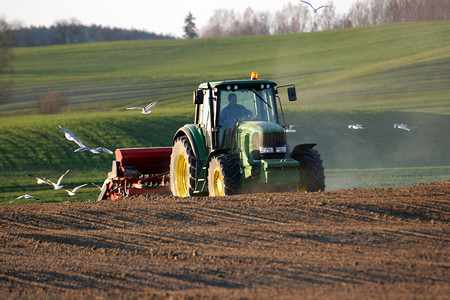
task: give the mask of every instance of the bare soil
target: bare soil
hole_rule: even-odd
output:
[[[182,198],[160,195],[151,195],[112,201],[64,203],[41,203],[0,207],[0,298],[73,299],[145,298],[200,299],[208,298],[271,299],[368,299],[372,298],[381,299],[450,299],[450,225],[450,181],[439,183],[403,188],[345,190],[319,193],[260,193],[212,198],[202,197]]]

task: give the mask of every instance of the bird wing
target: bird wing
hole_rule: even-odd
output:
[[[35,179],[36,179],[38,184],[45,183],[51,185],[46,178],[41,178],[33,176],[35,175],[30,174],[26,174],[26,175]]]
[[[71,191],[74,193],[75,193],[81,188],[87,185],[88,184],[83,184],[81,185],[80,185],[76,187]]]
[[[61,185],[60,184],[63,178],[70,170],[67,170],[65,173],[60,176],[57,182],[57,185]]]
[[[147,110],[153,106],[159,101],[157,100],[155,101],[154,101],[149,104],[145,107],[145,110]]]
[[[17,200],[25,197],[25,195],[22,195],[18,197],[13,200]]]
[[[65,137],[70,141],[72,141],[76,143],[79,147],[83,147],[85,146],[77,136],[70,131],[66,129],[62,128],[64,127],[59,126],[60,129],[64,132],[65,132]]]
[[[137,109],[141,110],[145,108],[142,107],[129,107],[131,108],[127,108],[125,109],[132,110]]]
[[[321,6],[316,9],[317,10],[321,8],[330,7],[331,8],[333,6]]]
[[[114,153],[110,150],[104,147],[99,147],[95,149],[99,151],[101,150],[109,154],[113,154]]]
[[[57,186],[57,184],[46,178],[44,176],[43,179],[48,185],[55,187]]]
[[[309,5],[310,6],[314,9],[315,9],[310,3],[302,0],[300,1],[302,2]]]
[[[101,190],[102,188],[98,185],[94,183],[90,183],[95,186]]]
[[[88,150],[89,150],[93,149],[90,147],[84,146],[79,148],[73,151],[76,152],[76,153]]]

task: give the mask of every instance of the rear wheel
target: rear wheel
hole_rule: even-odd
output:
[[[187,138],[183,137],[177,139],[173,147],[170,164],[170,185],[171,191],[174,196],[185,197],[192,196],[195,186],[195,158],[190,144]]]
[[[301,192],[311,192],[324,191],[325,187],[325,180],[324,169],[320,155],[316,150],[307,148],[309,149],[303,149],[297,150],[297,152],[295,148],[291,156],[300,163],[299,169],[300,173],[300,180],[298,185],[297,190]]]
[[[231,195],[237,193],[241,183],[240,176],[240,172],[239,163],[238,159],[230,155],[217,155],[210,160],[208,171],[208,188],[210,196],[222,196]]]

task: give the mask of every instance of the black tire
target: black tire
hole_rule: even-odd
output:
[[[239,161],[236,157],[229,155],[225,155],[221,154],[223,155],[218,155],[212,158],[209,164],[208,171],[208,186],[209,196],[223,196],[230,195],[238,193],[241,185],[241,179],[240,172]]]
[[[294,150],[292,154],[292,158],[296,160],[300,163],[299,169],[300,173],[300,177],[299,184],[296,190],[303,192],[310,192],[325,191],[325,180],[324,169],[320,155],[316,150],[307,148],[308,149],[304,149]]]
[[[191,145],[186,137],[181,137],[176,140],[173,147],[171,156],[170,165],[170,187],[171,191],[174,196],[183,197],[187,197],[192,196],[195,188],[195,175],[196,173],[195,168],[196,162],[194,154]]]

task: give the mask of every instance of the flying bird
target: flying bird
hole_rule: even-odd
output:
[[[157,99],[156,101],[154,101],[149,104],[145,107],[131,107],[126,109],[131,110],[142,110],[141,114],[147,114],[151,113],[151,110],[149,110],[151,107],[155,105],[158,101]]]
[[[62,183],[61,182],[63,178],[70,170],[67,170],[65,173],[60,176],[57,182],[58,183],[55,183],[45,178],[43,178],[47,180],[49,184],[53,186],[55,190],[58,190],[62,188],[64,186],[60,184]]]
[[[9,203],[11,203],[19,199],[24,198],[29,199],[33,199],[39,202],[43,202],[40,199],[34,196],[27,194],[20,196],[16,198],[13,200],[9,201]]]
[[[37,184],[45,184],[52,185],[46,178],[42,178],[36,177],[31,174],[25,174],[28,176],[36,179],[37,180]]]
[[[83,184],[81,185],[80,185],[76,187],[71,191],[69,190],[65,190],[68,194],[70,196],[75,196],[77,191],[81,188],[87,185],[88,184]]]
[[[67,140],[75,142],[79,147],[85,147],[85,146],[77,136],[70,131],[59,126],[59,127],[65,134],[65,136]]]
[[[360,124],[356,124],[352,125],[348,125],[348,128],[351,129],[357,130],[361,130],[366,129]]]
[[[101,150],[109,154],[113,154],[114,153],[110,150],[104,147],[93,148],[85,146],[83,142],[71,132],[70,131],[59,126],[59,127],[65,134],[65,136],[67,140],[75,142],[78,146],[79,148],[73,151],[77,153],[89,150],[91,153],[98,154],[99,154]]]
[[[399,124],[396,124],[398,123],[394,124],[394,128],[404,130],[409,132],[411,129],[407,127],[409,126],[403,123]]]
[[[319,8],[314,8],[313,5],[312,5],[308,2],[301,0],[301,2],[302,2],[309,5],[313,10],[315,14],[319,9],[329,7],[331,8],[333,6],[326,6],[328,5],[317,7]]]
[[[299,126],[297,125],[287,125],[283,127],[285,128],[285,131],[287,133],[295,133],[296,131],[294,128],[293,130],[294,126]]]

